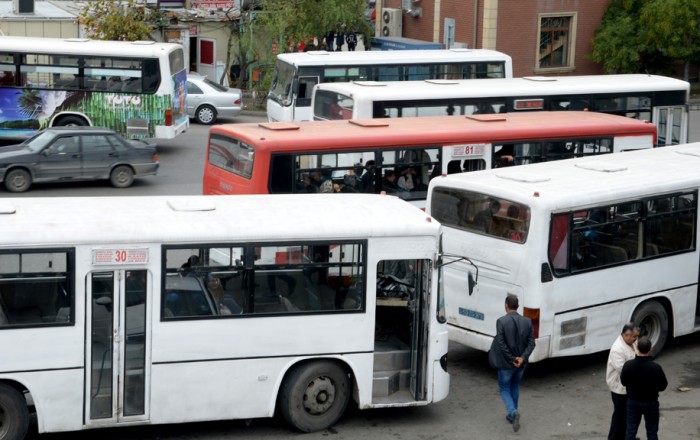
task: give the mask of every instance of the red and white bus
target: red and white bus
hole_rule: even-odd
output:
[[[589,112],[531,112],[519,114],[452,116],[285,123],[281,122],[219,125],[210,130],[203,182],[203,194],[248,194],[326,192],[346,192],[391,193],[424,208],[429,180],[439,175],[624,151],[652,148],[656,139],[656,129],[653,124],[620,116]]]

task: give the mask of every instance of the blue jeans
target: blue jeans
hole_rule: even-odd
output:
[[[628,398],[627,403],[627,426],[625,440],[635,440],[639,425],[640,425],[642,415],[644,416],[647,440],[658,440],[659,416],[659,402],[646,403],[634,401]]]
[[[519,387],[525,370],[524,366],[520,368],[504,369],[498,369],[498,384],[500,393],[507,412],[507,417],[509,421],[511,421],[515,411],[518,411]]]

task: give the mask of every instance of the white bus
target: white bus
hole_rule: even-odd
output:
[[[608,75],[509,78],[496,81],[480,80],[459,81],[433,80],[406,82],[395,82],[355,81],[347,83],[320,84],[315,87],[313,102],[313,120],[356,119],[372,118],[483,114],[540,110],[585,110],[615,114],[653,122],[657,127],[659,145],[686,143],[688,135],[688,103],[690,86],[688,82],[668,77],[638,74]]]
[[[0,439],[23,439],[32,405],[40,433],[113,426],[270,417],[278,410],[296,429],[313,432],[335,424],[353,397],[360,409],[424,405],[444,399],[448,394],[447,333],[439,287],[440,226],[420,210],[395,197],[374,195],[271,195],[265,196],[75,198],[15,199],[0,204],[0,353]]]
[[[313,51],[282,54],[277,56],[274,75],[267,101],[267,112],[269,121],[303,121],[312,119],[311,103],[313,89],[316,84],[360,80],[383,81],[400,81],[434,79],[512,78],[512,61],[510,56],[496,51],[484,49],[449,49],[447,50],[410,50],[342,52]]]
[[[187,129],[189,125],[185,107],[186,97],[186,72],[183,47],[178,44],[143,41],[134,42],[0,36],[0,137],[26,137],[45,127],[73,125],[106,127],[130,138],[173,138]]]
[[[444,253],[466,258],[444,266],[444,276],[447,317],[451,339],[483,351],[488,350],[496,329],[496,321],[503,313],[503,302],[507,292],[519,296],[523,314],[533,320],[537,346],[530,360],[535,361],[553,357],[588,354],[608,349],[625,322],[634,321],[652,341],[656,353],[661,351],[668,338],[700,331],[700,295],[698,287],[700,256],[697,245],[698,224],[697,205],[700,186],[700,147],[698,143],[598,157],[590,157],[453,175],[432,180],[429,189],[427,211],[444,226]],[[470,293],[466,287],[470,277],[478,283]]]

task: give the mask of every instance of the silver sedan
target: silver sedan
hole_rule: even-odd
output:
[[[239,115],[242,110],[242,93],[240,89],[234,88],[227,88],[203,76],[193,73],[189,73],[187,80],[187,102],[186,107],[188,116],[195,119],[198,123],[208,125],[214,123],[219,116],[226,117],[234,117]]]

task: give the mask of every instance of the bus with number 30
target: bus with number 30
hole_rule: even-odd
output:
[[[277,412],[298,431],[318,431],[334,426],[351,402],[361,409],[426,405],[445,399],[448,393],[447,352],[448,343],[440,281],[440,225],[420,210],[395,197],[372,195],[211,196],[13,199],[0,204],[0,353],[0,440],[21,440],[26,432],[32,410],[40,433],[74,431],[93,428],[271,417]]]

